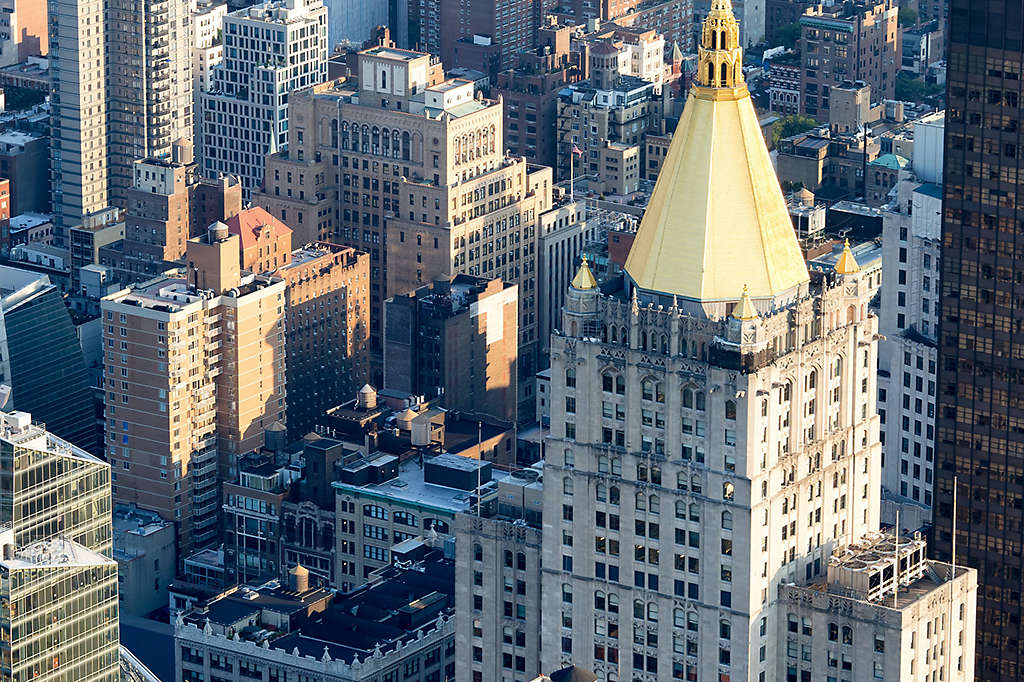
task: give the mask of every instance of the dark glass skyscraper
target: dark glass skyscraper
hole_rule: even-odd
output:
[[[937,450],[934,552],[946,560],[953,554],[953,481],[957,479],[956,561],[979,569],[977,679],[1024,679],[1024,630],[1021,622],[1024,562],[1024,164],[1022,64],[1024,5],[1020,0],[951,0],[949,15],[948,94],[945,136],[945,167]]]

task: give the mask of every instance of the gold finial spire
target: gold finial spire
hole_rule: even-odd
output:
[[[748,287],[745,283],[741,297],[734,309],[732,315],[736,319],[742,321],[757,319],[759,315],[749,295]]]
[[[583,256],[580,266],[571,283],[572,288],[583,290],[597,289],[597,283],[589,267],[586,256]]]
[[[860,268],[850,249],[848,237],[845,241],[843,251],[835,267],[835,271],[839,274],[845,275],[854,274],[860,271]]]
[[[733,12],[730,0],[712,0],[710,10],[702,25],[701,41],[698,50],[698,64],[697,85],[709,88],[736,88],[744,83],[742,72],[742,49],[739,43],[739,28]]]

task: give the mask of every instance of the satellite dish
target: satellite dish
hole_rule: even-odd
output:
[[[11,395],[12,389],[10,385],[3,382],[0,386],[0,409],[3,409],[9,401]]]

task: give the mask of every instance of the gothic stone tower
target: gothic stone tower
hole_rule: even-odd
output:
[[[737,27],[727,0],[715,0],[704,27],[699,78],[691,93],[626,266],[626,289],[615,295],[601,295],[585,264],[569,288],[562,327],[551,339],[551,434],[546,446],[543,558],[544,629],[543,668],[551,671],[571,662],[593,669],[601,680],[775,680],[778,674],[776,642],[778,585],[823,575],[831,550],[878,528],[880,453],[875,381],[877,320],[868,310],[869,290],[851,253],[845,252],[835,274],[808,276],[741,74]]]

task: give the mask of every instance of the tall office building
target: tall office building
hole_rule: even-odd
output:
[[[201,179],[188,146],[175,146],[175,156],[170,159],[142,159],[133,164],[133,185],[128,191],[127,210],[124,216],[124,239],[101,249],[100,262],[115,268],[115,277],[125,284],[152,278],[172,267],[184,257],[187,240],[201,234],[212,223],[229,219],[241,210],[241,185],[236,179],[226,176],[213,180]]]
[[[517,413],[518,298],[516,285],[499,280],[465,275],[440,278],[431,284],[388,299],[385,304],[384,388],[429,398],[439,397],[441,405],[449,409],[515,421]]]
[[[883,208],[882,262],[888,265],[881,286],[880,332],[884,338],[879,344],[879,412],[882,424],[883,460],[883,487],[887,490],[881,516],[884,523],[895,524],[898,509],[902,529],[916,530],[930,523],[934,486],[937,341],[939,330],[939,284],[941,236],[943,113],[939,112],[914,123],[913,165],[900,173],[893,199]]]
[[[64,246],[68,228],[82,222],[83,217],[112,206],[123,206],[133,178],[133,161],[143,158],[168,158],[174,141],[192,138],[192,31],[186,30],[191,20],[189,0],[120,0],[106,3],[53,0],[49,4],[49,39],[52,82],[51,113],[52,126],[51,163],[55,241]]]
[[[95,394],[84,354],[73,322],[60,290],[44,274],[0,265],[0,381],[11,386],[11,396],[7,408],[31,413],[53,433],[74,443],[89,452],[102,453],[96,421]]]
[[[3,605],[0,635],[3,641],[0,675],[9,680],[48,679],[58,681],[116,682],[119,678],[117,563],[113,559],[109,465],[33,423],[30,414],[23,412],[4,412],[0,414],[0,486],[6,492],[0,502],[0,544],[3,550],[0,560],[0,601]]]
[[[880,487],[879,421],[875,412],[876,318],[867,310],[872,291],[848,249],[831,274],[808,273],[742,76],[738,26],[727,0],[715,0],[703,26],[696,79],[625,266],[625,289],[617,295],[602,295],[584,266],[568,291],[561,329],[551,339],[551,434],[546,443],[542,590],[550,613],[543,624],[542,670],[554,670],[572,661],[592,669],[602,678],[772,680],[810,678],[810,662],[792,659],[793,678],[779,662],[786,655],[775,633],[788,611],[778,592],[780,585],[823,577],[833,550],[877,529]]]
[[[25,61],[31,56],[46,55],[47,48],[46,3],[35,0],[0,0],[0,66],[6,66]]]
[[[109,295],[103,301],[107,435],[107,459],[118,473],[113,492],[117,501],[155,511],[178,526],[179,557],[190,547],[201,547],[216,540],[219,517],[218,479],[235,480],[238,456],[263,446],[264,427],[285,419],[284,313],[286,285],[279,279],[240,271],[238,237],[229,234],[227,226],[216,222],[205,235],[189,240],[186,250],[187,268],[179,274],[164,275]]]
[[[288,99],[294,90],[320,83],[326,79],[327,45],[327,11],[321,0],[267,0],[259,4],[227,14],[222,25],[223,60],[212,68],[210,90],[202,96],[202,139],[197,142],[202,173],[209,178],[228,173],[241,179],[244,200],[262,184],[265,155],[287,148],[289,142]]]
[[[958,560],[979,570],[977,671],[980,679],[1017,679],[1024,675],[1024,627],[1020,614],[1024,558],[1020,528],[1024,520],[1024,493],[1021,488],[1024,467],[1022,353],[1019,341],[1024,313],[1016,281],[1024,272],[1020,207],[1024,191],[1020,167],[1023,144],[1019,104],[1023,52],[1021,3],[1008,0],[950,1],[942,240],[942,284],[938,374],[937,452],[933,550],[943,560],[953,554],[954,484],[957,480],[956,549]]]
[[[896,77],[901,65],[901,36],[898,24],[898,7],[893,0],[859,0],[840,4],[811,6],[799,19],[801,34],[800,47],[802,58],[800,97],[801,111],[819,120],[828,121],[831,107],[830,90],[846,81],[863,81],[870,86],[871,95],[877,100],[895,98]]]
[[[343,402],[367,381],[369,369],[369,255],[351,248],[325,242],[309,242],[292,250],[292,230],[261,207],[245,209],[226,222],[230,233],[239,235],[240,256],[242,269],[282,278],[286,285],[287,420],[289,432],[296,438],[309,433],[327,409]]]
[[[193,45],[193,103],[195,139],[198,144],[202,134],[202,120],[201,111],[203,94],[210,91],[213,81],[213,68],[223,61],[224,49],[222,37],[223,22],[228,10],[228,5],[220,0],[196,0],[196,6],[192,16],[192,27],[194,32]]]
[[[538,343],[536,245],[540,216],[553,208],[551,169],[528,165],[523,158],[507,156],[502,149],[502,101],[476,97],[472,81],[444,78],[438,61],[426,53],[379,46],[358,53],[359,85],[329,83],[292,94],[289,103],[291,133],[295,136],[286,152],[268,156],[265,184],[255,201],[295,230],[296,240],[331,240],[370,253],[372,384],[381,385],[383,303],[388,297],[418,288],[443,275],[470,274],[517,284],[519,295],[519,404],[531,401]]]

